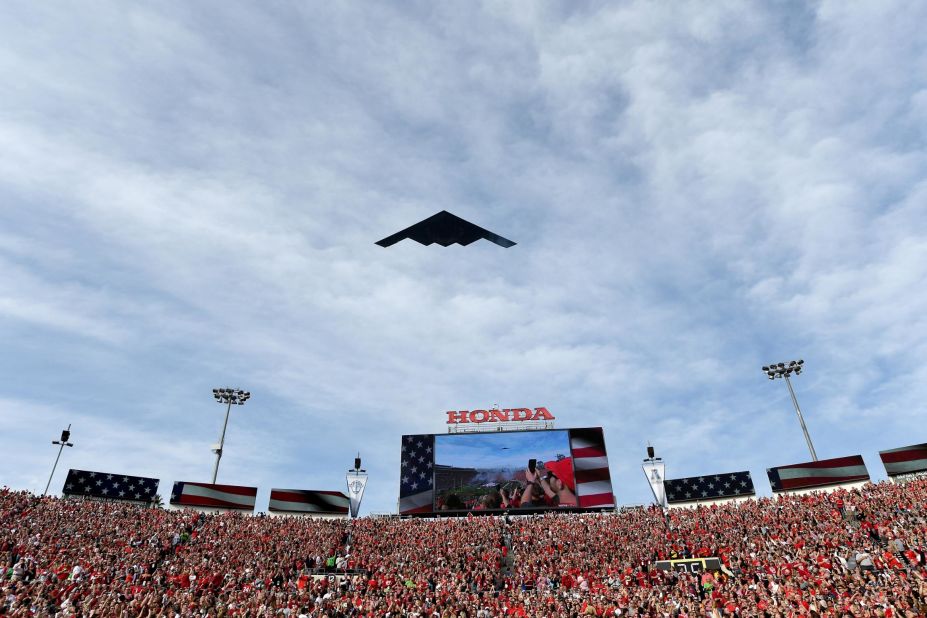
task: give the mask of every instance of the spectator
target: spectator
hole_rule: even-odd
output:
[[[927,572],[924,559],[927,542],[927,480],[900,485],[883,483],[858,490],[760,499],[743,503],[664,512],[657,508],[626,509],[619,513],[552,513],[511,517],[490,516],[433,520],[380,518],[335,521],[170,511],[121,504],[37,497],[25,492],[0,491],[0,617],[41,616],[241,617],[248,616],[331,617],[416,616],[652,616],[680,618],[718,616],[879,616],[890,618],[927,615]],[[723,569],[705,575],[655,570],[654,561],[687,556],[718,556]],[[556,482],[547,482],[558,497]]]

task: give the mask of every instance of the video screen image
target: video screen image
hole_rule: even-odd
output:
[[[544,509],[579,506],[569,432],[568,430],[537,431],[435,435],[434,478],[434,507],[436,512],[446,511],[516,509]]]

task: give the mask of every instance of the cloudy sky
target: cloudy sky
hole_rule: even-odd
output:
[[[750,469],[761,493],[769,494],[764,468],[810,459],[784,383],[767,381],[761,365],[803,357],[807,370],[794,384],[820,458],[862,453],[875,478],[885,478],[876,451],[927,440],[927,42],[924,2],[453,2],[449,3],[161,2],[40,3],[24,0],[0,5],[0,485],[42,491],[55,456],[51,441],[70,422],[76,446],[65,453],[51,488],[58,492],[69,467],[160,477],[164,494],[173,480],[209,481],[224,409],[211,399],[214,386],[242,387],[253,393],[246,406],[233,409],[219,481],[258,485],[260,506],[272,486],[339,490],[358,450],[371,474],[363,512],[396,509],[401,434],[445,432],[446,410],[547,406],[561,427],[603,425],[619,503],[643,503],[651,494],[639,466],[648,439],[666,459],[669,477]],[[443,208],[518,242],[508,250],[486,242],[445,248],[406,241],[385,250],[373,242]]]
[[[438,436],[435,442],[435,451],[434,460],[436,465],[484,468],[502,468],[507,467],[516,470],[527,468],[530,459],[534,459],[538,462],[555,461],[557,454],[570,457],[570,441],[568,432],[560,430],[547,432],[492,432],[474,435],[469,433]]]

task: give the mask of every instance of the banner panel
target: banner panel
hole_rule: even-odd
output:
[[[403,515],[429,513],[434,510],[434,451],[435,437],[432,433],[421,435],[406,435],[402,436],[401,457],[399,511]]]
[[[773,492],[831,486],[869,480],[869,475],[861,455],[854,455],[845,457],[803,463],[777,467],[767,469],[767,473]]]
[[[157,494],[159,480],[154,478],[126,475],[111,473],[70,469],[67,476],[61,494],[68,496],[79,496],[144,503],[151,501]]]
[[[257,488],[252,487],[178,481],[174,483],[170,500],[171,505],[181,506],[244,510],[253,510],[255,505]]]
[[[750,471],[740,471],[713,475],[708,475],[664,480],[664,486],[668,503],[673,504],[706,500],[711,500],[749,496],[755,495],[755,490]]]
[[[348,496],[341,492],[336,491],[289,489],[283,489],[275,488],[271,490],[268,511],[278,513],[312,513],[347,514],[349,503]]]
[[[888,475],[893,477],[899,475],[927,471],[927,444],[919,444],[909,446],[886,450],[878,452]]]
[[[366,487],[368,476],[363,470],[352,470],[347,473],[346,478],[346,482],[349,494],[350,508],[351,517],[357,517]]]

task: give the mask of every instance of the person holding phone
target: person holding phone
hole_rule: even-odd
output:
[[[542,463],[540,469],[535,459],[529,460],[526,472],[527,485],[522,497],[522,506],[538,508],[547,507],[576,507],[578,503],[575,493],[575,481],[573,475],[573,467],[572,458],[566,458],[555,461]]]
[[[520,487],[511,487],[506,484],[497,486],[502,503],[502,508],[506,509],[513,508],[519,508],[521,505],[521,496]]]
[[[537,467],[537,460],[533,458],[528,460],[528,465],[525,471],[526,485],[522,494],[520,502],[521,508],[543,508],[556,506],[547,495],[540,482],[542,476]]]

